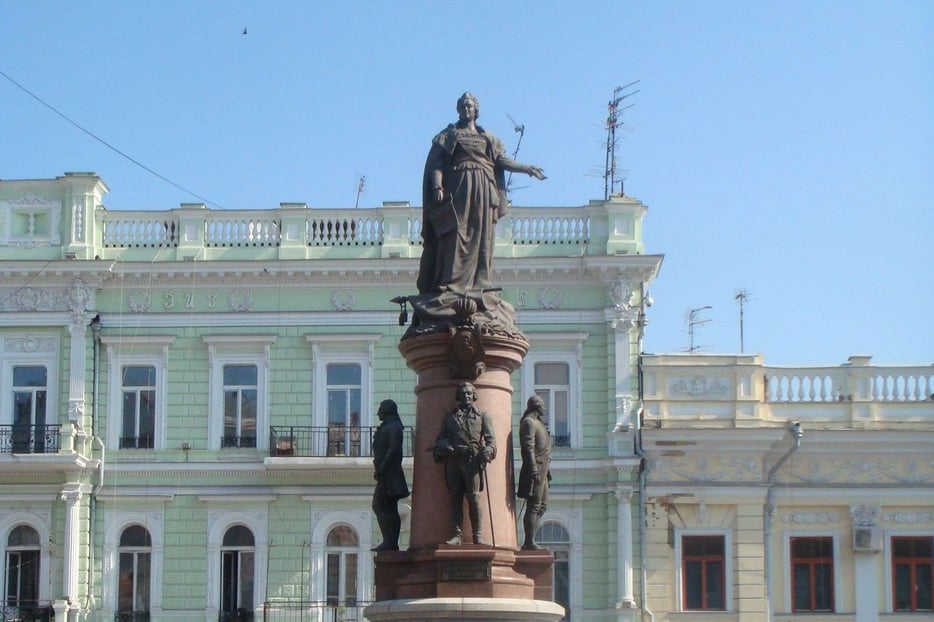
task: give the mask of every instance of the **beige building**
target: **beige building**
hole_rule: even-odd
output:
[[[842,366],[814,368],[767,367],[760,356],[659,355],[643,357],[644,408],[641,446],[646,460],[642,562],[645,599],[644,620],[688,622],[698,620],[752,622],[812,619],[857,622],[931,619],[934,536],[934,367],[873,367],[868,356],[853,356]]]

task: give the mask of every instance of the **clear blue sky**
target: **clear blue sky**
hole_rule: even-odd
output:
[[[0,70],[95,135],[184,188],[225,209],[266,209],[291,200],[317,207],[353,207],[358,177],[368,179],[360,207],[379,206],[384,199],[419,202],[420,174],[431,135],[456,118],[455,99],[466,89],[480,97],[481,123],[514,149],[517,136],[507,115],[526,127],[518,159],[542,166],[549,178],[513,192],[515,205],[575,206],[603,196],[606,105],[617,86],[640,80],[619,134],[618,165],[626,178],[625,191],[650,206],[645,222],[646,250],[667,256],[654,287],[645,351],[682,352],[689,342],[685,320],[688,309],[710,305],[694,341],[706,352],[739,352],[737,289],[748,289],[744,347],[772,364],[838,364],[854,353],[872,354],[876,363],[933,363],[934,350],[934,1],[632,2],[441,2],[27,2],[0,0]],[[112,187],[105,203],[110,210],[167,209],[199,199],[150,174],[92,139],[0,76],[0,179],[47,178],[69,171],[95,171]]]

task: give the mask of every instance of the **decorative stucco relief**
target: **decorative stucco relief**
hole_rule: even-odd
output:
[[[730,395],[732,391],[732,382],[728,379],[696,376],[689,378],[671,378],[668,382],[668,389],[669,393],[675,396],[696,397],[725,397]]]
[[[29,335],[22,337],[8,337],[3,339],[3,351],[8,352],[31,353],[48,352],[53,353],[57,351],[56,345],[58,341],[53,337],[41,337],[33,335]]]
[[[934,512],[897,511],[887,513],[882,515],[882,521],[900,524],[934,523]]]
[[[789,512],[782,516],[783,522],[789,523],[811,525],[819,525],[837,523],[841,517],[838,513],[826,511],[800,511],[798,512]]]
[[[850,515],[855,526],[872,526],[877,525],[881,510],[880,505],[859,504],[850,507]]]
[[[538,300],[541,308],[548,310],[556,310],[560,309],[563,302],[563,296],[562,292],[559,288],[549,287],[539,289]]]
[[[253,302],[252,292],[242,289],[232,291],[228,296],[228,305],[230,310],[236,312],[252,312]]]
[[[809,483],[893,483],[914,484],[934,482],[934,459],[920,460],[912,458],[863,460],[848,458],[816,458],[802,461],[786,471],[783,479],[795,479]]]
[[[758,482],[762,480],[762,469],[758,459],[750,457],[725,457],[713,459],[703,456],[691,457],[657,461],[653,466],[653,478],[660,481],[727,482]]]
[[[356,303],[356,294],[353,290],[347,289],[341,289],[333,292],[331,299],[332,304],[335,310],[340,311],[353,311]]]

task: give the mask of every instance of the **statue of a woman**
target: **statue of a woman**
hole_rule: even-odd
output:
[[[477,124],[479,102],[471,93],[464,93],[457,101],[459,120],[434,137],[425,168],[423,180],[423,218],[422,227],[423,247],[417,284],[420,295],[450,291],[458,293],[492,288],[492,258],[494,250],[495,224],[507,207],[505,192],[505,171],[524,173],[541,180],[546,179],[541,168],[516,162],[507,156],[500,140]]]

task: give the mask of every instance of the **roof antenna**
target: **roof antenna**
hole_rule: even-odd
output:
[[[514,126],[514,131],[519,134],[519,136],[516,147],[512,155],[512,160],[517,160],[518,153],[521,146],[521,142],[524,135],[525,127],[526,126],[518,124],[507,112],[507,116]],[[512,187],[512,172],[510,171],[506,180],[506,188],[507,196]],[[524,186],[515,189],[520,189],[528,186]]]
[[[738,301],[739,309],[739,326],[740,348],[740,354],[744,353],[744,305],[746,301],[750,299],[751,295],[749,291],[743,288],[737,291],[734,296],[734,299]]]
[[[361,175],[357,183],[356,190],[356,194],[355,209],[358,208],[360,196],[364,192],[366,184],[366,177],[363,175]]]
[[[605,200],[608,200],[615,190],[617,169],[616,162],[616,151],[617,146],[616,129],[623,124],[619,118],[622,112],[636,105],[630,104],[621,108],[620,103],[627,98],[637,94],[639,90],[632,91],[621,95],[623,91],[632,87],[641,82],[637,80],[623,86],[619,86],[614,89],[613,98],[608,104],[608,116],[606,121],[607,133],[606,160],[604,176],[605,182]],[[623,180],[621,178],[619,195],[623,195]]]
[[[705,324],[710,323],[712,319],[699,319],[699,314],[703,311],[711,309],[713,307],[708,305],[698,308],[690,309],[688,313],[687,320],[689,335],[689,346],[687,350],[688,353],[693,353],[701,348],[703,346],[695,346],[695,327]]]

